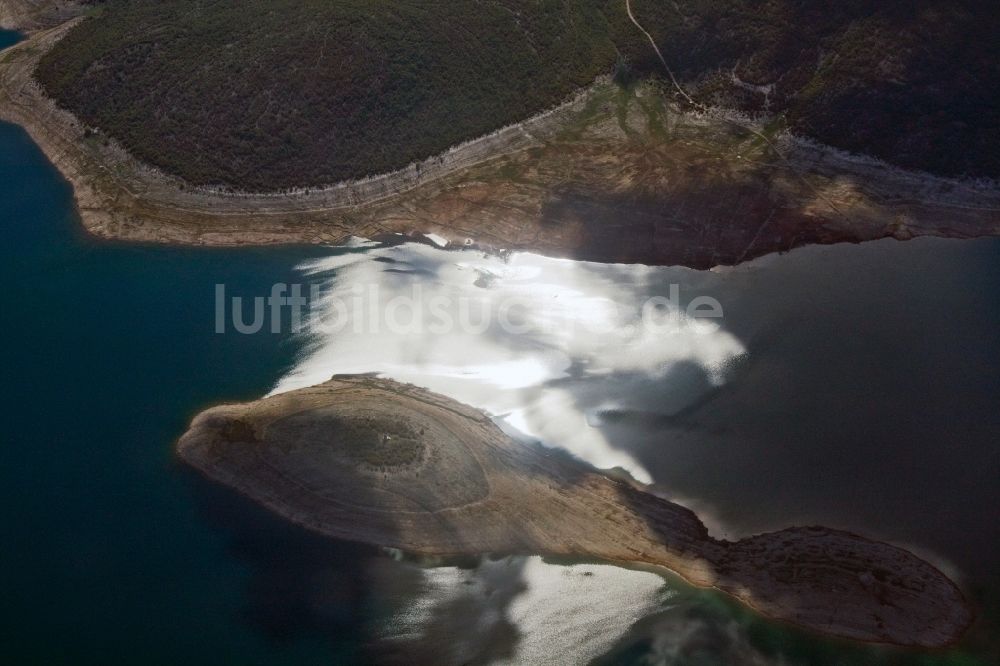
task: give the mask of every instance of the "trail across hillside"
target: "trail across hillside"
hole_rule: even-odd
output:
[[[783,163],[789,169],[808,187],[813,190],[817,197],[821,199],[834,210],[841,214],[845,213],[833,202],[804,178],[799,170],[793,166],[770,138],[752,126],[722,115],[721,119],[730,124],[745,130],[763,141]],[[679,83],[651,34],[638,22],[631,8],[631,0],[625,0],[627,13],[631,21],[647,38],[667,73],[673,85],[686,101],[698,110],[708,114],[715,115],[709,107],[694,100],[683,88]],[[757,232],[763,231],[763,225]],[[751,249],[748,245],[746,252]]]
[[[631,0],[626,0],[626,9],[629,18],[638,29],[645,35],[668,74],[674,86],[683,97],[692,105],[699,106],[686,92],[680,85],[651,34],[640,24],[633,13],[631,6]]]

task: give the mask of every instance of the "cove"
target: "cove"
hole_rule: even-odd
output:
[[[209,661],[232,663],[329,663],[342,651],[352,652],[356,639],[350,616],[342,620],[343,636],[293,633],[282,640],[270,639],[265,612],[275,593],[248,589],[260,549],[235,549],[198,508],[192,481],[175,463],[171,444],[197,410],[220,400],[248,399],[266,393],[295,356],[297,343],[283,336],[215,335],[213,285],[226,282],[234,292],[256,292],[291,277],[294,264],[317,253],[318,249],[204,250],[110,244],[82,236],[68,186],[20,128],[0,123],[0,226],[5,237],[0,265],[4,293],[2,339],[5,435],[0,460],[0,491],[5,529],[0,565],[6,613],[3,659],[10,663],[177,664]]]

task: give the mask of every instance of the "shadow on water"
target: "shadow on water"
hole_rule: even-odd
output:
[[[834,254],[834,248],[808,248],[722,275],[711,290],[726,305],[725,327],[747,342],[749,357],[724,384],[674,413],[667,399],[662,408],[609,411],[600,421],[609,442],[627,448],[670,494],[697,499],[717,511],[733,537],[799,524],[827,524],[897,542],[939,566],[960,583],[980,612],[977,622],[956,648],[930,653],[863,647],[820,639],[758,620],[749,623],[744,633],[769,661],[817,664],[987,664],[1000,655],[996,629],[1000,612],[996,567],[999,560],[997,524],[989,512],[1000,500],[995,441],[1000,425],[995,407],[1000,397],[996,291],[1000,286],[997,240],[964,242],[927,239],[903,244],[885,241]],[[618,656],[663,644],[663,633],[653,630],[644,649],[629,643]],[[693,652],[678,663],[706,663]]]
[[[344,645],[343,637],[351,637],[352,650],[338,653],[339,663],[420,664],[483,664],[510,657],[519,632],[508,617],[508,608],[513,599],[525,590],[521,575],[523,558],[493,559],[473,557],[426,560],[401,555],[395,559],[376,547],[328,538],[291,524],[236,492],[215,483],[178,463],[176,472],[191,490],[203,521],[224,536],[227,552],[249,572],[242,618],[256,630],[277,644],[316,639]],[[413,633],[402,633],[393,618],[402,609],[415,607],[422,604],[428,611]],[[427,579],[428,565],[450,567],[462,581],[437,588]]]
[[[325,538],[301,528],[271,513],[240,494],[226,488],[177,463],[175,470],[190,490],[203,521],[223,536],[227,552],[249,571],[242,613],[243,619],[269,640],[278,644],[317,639],[330,642],[338,646],[348,645],[347,653],[338,653],[338,658],[353,663],[365,662],[364,646],[357,640],[365,635],[379,614],[371,596],[373,562],[384,557],[373,547]]]
[[[224,536],[227,552],[250,571],[243,614],[246,621],[271,640],[281,643],[301,639],[363,636],[376,614],[369,597],[372,586],[371,563],[382,556],[376,548],[327,538],[305,530],[275,515],[238,493],[206,479],[177,462],[175,471],[192,493],[202,520]]]

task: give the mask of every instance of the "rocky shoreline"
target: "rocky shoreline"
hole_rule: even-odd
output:
[[[683,265],[699,268],[735,264],[761,255],[814,243],[859,242],[887,237],[905,239],[926,235],[963,238],[1000,234],[1000,192],[993,185],[964,183],[906,171],[850,156],[774,131],[769,143],[719,118],[680,110],[652,83],[625,90],[601,80],[559,108],[389,175],[358,182],[288,193],[237,194],[193,188],[137,161],[98,129],[88,128],[45,96],[31,75],[38,60],[79,18],[31,31],[29,39],[5,51],[0,61],[0,118],[22,125],[72,185],[83,226],[97,237],[130,241],[195,245],[340,244],[349,238],[434,233],[456,244],[536,252],[591,261]],[[7,3],[4,15],[24,18],[29,12],[10,8],[33,3]],[[53,3],[60,11],[50,16],[65,17],[69,3]]]
[[[954,643],[972,622],[972,613],[958,588],[933,566],[901,548],[823,527],[791,528],[732,542],[713,539],[694,512],[654,495],[637,483],[607,476],[563,454],[514,442],[481,412],[414,386],[368,376],[338,376],[324,384],[244,404],[215,407],[200,414],[176,446],[182,459],[212,479],[237,490],[284,517],[325,535],[428,555],[507,553],[592,557],[619,563],[639,563],[669,568],[696,586],[716,587],[764,615],[832,636],[906,646],[937,647]]]

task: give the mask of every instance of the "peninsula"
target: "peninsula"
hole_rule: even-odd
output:
[[[98,3],[89,18],[72,2],[2,0],[0,14],[8,27],[24,27],[28,39],[0,55],[0,118],[22,125],[72,184],[83,226],[101,238],[202,245],[340,243],[353,236],[369,238],[434,233],[456,244],[529,251],[592,261],[682,265],[704,269],[809,244],[931,235],[964,238],[1000,233],[1000,192],[994,183],[908,171],[802,138],[812,116],[791,104],[806,92],[785,91],[786,112],[765,114],[753,104],[705,105],[718,97],[719,78],[688,89],[700,101],[688,104],[666,77],[647,37],[689,30],[645,1],[630,5],[646,33],[628,19],[625,2],[593,17],[576,14],[589,2],[567,8],[565,16],[533,16],[522,2],[500,3],[495,24],[516,31],[507,9],[519,15],[526,34],[511,34],[492,66],[459,70],[436,36],[425,51],[411,53],[412,41],[395,41],[386,101],[402,94],[398,85],[416,85],[406,63],[428,57],[436,76],[402,105],[413,112],[406,119],[383,118],[384,127],[343,127],[339,119],[310,118],[303,109],[279,110],[290,135],[260,129],[277,111],[272,103],[251,118],[239,114],[263,95],[277,101],[313,99],[311,109],[328,109],[310,96],[320,90],[269,91],[270,84],[257,86],[240,54],[257,43],[222,3],[178,13],[168,3]],[[226,34],[196,44],[212,62],[223,56],[227,69],[203,76],[246,88],[247,105],[232,105],[216,94],[196,97],[206,81],[191,76],[162,91],[150,83],[171,64],[163,59],[188,53],[192,35],[210,23]],[[262,20],[294,22],[302,19],[300,3],[278,2]],[[840,72],[844,59],[801,91],[823,90],[855,72]],[[438,24],[423,3],[403,8],[414,13],[413,31],[432,31]],[[933,166],[911,144],[906,153],[882,152],[903,164]],[[331,101],[353,118],[372,105],[352,97]],[[520,57],[540,58],[524,71],[530,80],[504,78]],[[878,107],[887,124],[904,121],[905,105]],[[501,77],[491,84],[498,97],[464,82],[469,77]],[[233,123],[207,133],[201,118],[231,117]],[[362,52],[386,45],[345,33]],[[582,33],[573,26],[606,21],[608,30]],[[273,53],[300,69],[303,52]],[[324,53],[320,36],[309,33],[319,52],[307,54],[309,67]],[[330,136],[342,137],[316,154],[305,149]],[[349,148],[358,154],[347,162],[323,162]],[[917,100],[937,89],[929,84],[909,88]],[[965,160],[965,132],[949,144]],[[144,131],[161,132],[152,153]],[[471,108],[499,108],[497,116],[472,113]],[[631,63],[606,58],[618,47]],[[428,142],[403,134],[419,126]],[[667,60],[680,55],[659,38]],[[761,114],[758,122],[739,115],[739,109]],[[994,121],[979,113],[987,137]],[[838,124],[858,121],[844,112],[837,116]],[[468,27],[478,36],[493,23]],[[681,72],[698,74],[694,63],[683,65]],[[777,27],[795,24],[772,16]],[[193,24],[168,22],[170,15]]]
[[[197,416],[176,447],[182,459],[209,477],[239,491],[286,518],[325,535],[429,555],[508,553],[575,556],[666,567],[695,585],[716,587],[765,615],[832,636],[908,646],[938,647],[957,641],[973,618],[960,590],[936,568],[901,548],[823,527],[792,528],[732,542],[714,539],[693,512],[659,497],[634,482],[609,477],[564,455],[513,441],[481,412],[420,388],[370,376],[338,376],[323,384],[245,404],[214,407]]]

